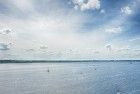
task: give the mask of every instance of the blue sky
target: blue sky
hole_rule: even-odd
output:
[[[140,11],[139,13],[140,7],[140,0],[21,0],[0,0],[0,59],[41,59],[45,60],[62,59],[119,59],[140,59]]]

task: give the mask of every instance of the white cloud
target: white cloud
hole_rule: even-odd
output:
[[[2,43],[0,43],[0,50],[4,50],[2,51],[9,50],[10,49],[8,44]]]
[[[122,28],[118,26],[118,27],[113,26],[111,27],[112,26],[108,27],[105,29],[105,32],[110,33],[118,33],[122,32]]]
[[[90,10],[100,9],[100,0],[73,0],[71,1],[75,4],[76,10],[78,6],[81,11]]]
[[[1,45],[2,50],[10,47],[8,46],[6,46],[8,43],[12,43],[12,48],[11,46],[9,50],[4,51],[0,51],[3,53],[0,53],[0,58],[5,59],[5,58],[12,59],[103,59],[108,58],[112,59],[112,57],[120,56],[122,54],[114,54],[115,47],[114,44],[118,43],[118,41],[113,44],[111,43],[113,45],[108,45],[104,47],[110,38],[111,34],[107,34],[110,33],[118,33],[122,31],[122,27],[120,27],[123,22],[120,21],[124,21],[123,20],[116,18],[111,22],[107,22],[106,24],[101,26],[101,28],[95,29],[90,29],[83,33],[83,31],[82,33],[84,23],[87,22],[87,17],[90,17],[88,16],[79,14],[78,12],[72,11],[66,14],[63,9],[65,8],[54,6],[58,8],[57,9],[57,10],[52,8],[49,12],[50,14],[44,15],[40,14],[32,8],[32,5],[30,5],[30,2],[25,2],[28,0],[25,0],[23,6],[20,6],[20,1],[16,2],[12,2],[20,8],[18,9],[20,9],[24,11],[28,10],[28,9],[33,11],[28,15],[33,19],[21,19],[13,18],[10,16],[8,17],[6,16],[0,19],[0,24],[9,27],[13,32],[7,35],[3,34],[0,34],[0,42],[4,43],[5,47]],[[79,9],[83,11],[85,10],[94,9],[99,9],[100,13],[105,13],[105,10],[101,10],[100,7],[100,1],[98,0],[90,0],[86,1],[80,0],[73,0],[73,1],[75,5],[75,9]],[[108,51],[112,51],[110,53],[110,57],[107,56]],[[59,10],[60,13],[57,16],[56,13]],[[24,8],[24,4],[25,6],[27,8]],[[50,0],[51,3],[52,0]],[[10,54],[10,56],[7,55]],[[22,0],[21,3],[22,5]],[[19,7],[18,5],[19,2]],[[104,33],[107,32],[109,33]]]
[[[123,17],[116,17],[112,20],[107,22],[109,23],[102,25],[101,29],[103,33],[104,32],[112,34],[118,34],[122,33],[124,29],[123,24],[125,22],[125,18]]]
[[[87,58],[92,57],[94,53],[89,54],[89,53],[92,49],[101,48],[98,46],[102,45],[105,36],[96,32],[79,33],[79,29],[82,24],[84,20],[84,18],[79,15],[73,13],[68,16],[62,16],[62,15],[55,18],[51,16],[42,16],[42,15],[35,18],[26,20],[22,19],[16,19],[12,18],[7,20],[7,19],[1,21],[1,24],[6,25],[8,24],[9,28],[12,28],[13,32],[9,35],[11,37],[9,41],[13,44],[12,46],[12,50],[8,50],[7,49],[8,53],[12,54],[11,58],[19,59],[20,58],[27,59],[28,56],[28,58],[39,59],[65,59],[72,59]],[[0,37],[5,41],[7,41],[7,35],[5,35],[6,39],[1,36]],[[91,50],[85,50],[85,48],[91,48]],[[70,49],[74,50],[72,51],[74,52],[69,52]],[[35,49],[33,50],[29,50],[28,52],[28,49]],[[39,58],[34,58],[34,57],[38,57]],[[41,46],[45,46],[46,47],[42,47]],[[41,49],[40,51],[40,46],[41,47]],[[2,39],[1,42],[3,42]],[[46,48],[47,45],[47,50]],[[60,55],[61,52],[61,57]]]
[[[1,29],[0,32],[0,34],[8,34],[12,31],[9,29]]]
[[[74,8],[76,10],[80,9],[79,8],[78,5],[75,5]]]
[[[107,46],[106,44],[106,48],[108,51],[112,51],[112,47],[109,43]]]
[[[101,9],[100,13],[104,14],[106,11],[103,9]]]
[[[32,0],[10,0],[12,1],[15,6],[16,4],[16,8],[17,7],[21,10],[23,11],[32,9],[33,8],[32,4]]]
[[[121,8],[121,12],[125,14],[129,14],[127,15],[132,14],[132,9],[128,6]]]
[[[129,40],[130,42],[139,41],[140,41],[140,40],[139,36],[138,38],[134,38]]]
[[[140,44],[140,38],[138,37],[135,38],[133,38],[129,40],[129,43],[131,43],[131,45],[136,45],[133,47],[137,47],[135,46],[137,45],[139,49],[140,45],[137,44]]]

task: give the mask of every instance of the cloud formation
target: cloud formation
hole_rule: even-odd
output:
[[[122,32],[122,28],[118,26],[119,27],[109,27],[105,29],[105,32],[110,33],[118,33]]]
[[[129,39],[134,39],[139,36],[139,32],[134,31],[139,28],[133,28],[133,24],[139,26],[138,19],[133,20],[132,24],[128,15],[121,15],[124,13],[130,14],[129,8],[125,8],[128,3],[124,4],[124,1],[118,2],[116,6],[115,0],[111,2],[104,0],[64,0],[66,1],[60,0],[25,0],[21,1],[17,0],[5,0],[2,2],[1,0],[0,3],[5,7],[0,7],[0,25],[7,27],[4,29],[0,29],[0,42],[2,43],[0,46],[1,51],[0,56],[4,56],[1,58],[16,59],[113,59],[120,59],[125,54],[127,54],[126,58],[129,58],[129,55],[136,54],[136,50],[134,54],[133,50],[139,49],[139,43],[132,40],[128,42]],[[121,51],[123,46],[128,46],[126,45],[130,46],[130,50]],[[135,36],[131,35],[129,35],[132,31],[135,32]],[[12,47],[9,47],[8,43],[12,43]],[[81,11],[74,11],[73,6],[77,10]],[[120,7],[123,7],[121,10],[122,12],[120,13]],[[116,8],[114,8],[108,5],[112,5]],[[135,43],[135,45],[131,45],[131,43]],[[135,15],[134,18],[138,18]],[[125,5],[124,7],[122,3]]]
[[[2,29],[1,31],[0,29],[0,34],[8,34],[12,31],[9,29]]]
[[[109,52],[112,51],[112,47],[109,43],[107,46],[106,44],[106,48]]]
[[[121,12],[125,14],[129,14],[128,15],[132,14],[132,9],[128,6],[121,8]]]
[[[101,9],[100,13],[105,14],[107,12],[103,9]]]
[[[79,8],[81,11],[90,10],[94,10],[98,9],[96,10],[100,9],[100,0],[73,0],[71,1],[75,4],[74,8],[77,9]]]
[[[8,44],[2,43],[0,43],[0,50],[5,51],[5,50],[9,50],[10,49]]]

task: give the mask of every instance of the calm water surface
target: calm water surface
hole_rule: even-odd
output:
[[[23,63],[19,64],[15,63],[9,64],[11,63],[1,64],[0,65],[0,94],[140,94],[140,62],[89,62],[82,63],[78,62],[80,63]]]

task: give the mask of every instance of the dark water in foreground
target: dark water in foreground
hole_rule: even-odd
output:
[[[140,94],[140,62],[91,62],[85,63],[87,62],[79,63],[81,62],[77,63],[26,63],[20,63],[22,64],[15,63],[9,64],[11,63],[1,64],[0,65],[0,94]]]

